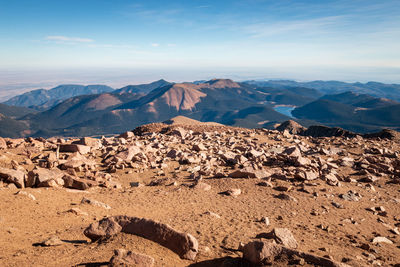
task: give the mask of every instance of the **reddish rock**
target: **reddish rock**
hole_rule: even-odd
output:
[[[276,241],[284,246],[289,248],[296,249],[298,246],[298,244],[296,240],[290,230],[286,228],[274,228],[271,233],[272,236],[275,240]]]
[[[152,257],[123,249],[117,249],[119,250],[114,250],[114,254],[112,258],[111,257],[110,262],[109,266],[111,267],[124,266],[147,267],[152,267],[154,264],[154,260]]]
[[[77,141],[73,142],[73,144],[78,144],[87,146],[92,148],[97,149],[101,147],[101,140],[99,139],[88,137],[84,137]]]
[[[98,183],[97,182],[85,179],[81,179],[81,178],[68,175],[64,175],[62,179],[64,180],[64,187],[66,187],[81,190],[85,190],[90,188],[90,187],[98,185]]]
[[[251,167],[245,167],[247,168],[240,169],[233,172],[229,174],[229,177],[234,178],[259,178],[259,179],[268,177],[269,175],[270,174],[262,170],[257,170]]]
[[[52,169],[36,168],[28,173],[28,177],[26,183],[28,188],[29,187],[35,187],[33,186],[42,187],[51,187],[59,185],[64,185],[64,180],[62,179],[64,175],[64,173],[58,169]],[[50,182],[53,181],[55,182]]]
[[[4,181],[15,184],[18,188],[24,188],[25,186],[25,181],[26,177],[25,173],[19,170],[15,170],[6,168],[1,168],[0,166],[0,179],[1,177]]]
[[[292,157],[301,157],[301,152],[297,146],[291,146],[293,147],[286,148],[282,153],[282,154]]]
[[[192,235],[179,232],[167,225],[150,220],[141,218],[125,216],[116,216],[112,217],[106,218],[92,224],[89,227],[85,229],[84,234],[93,241],[103,237],[109,237],[120,232],[137,235],[155,242],[177,253],[181,258],[185,259],[194,260],[198,252],[198,242]]]
[[[141,152],[140,148],[136,146],[129,146],[128,149],[117,154],[116,157],[122,159],[124,161],[128,161],[126,162],[132,161],[133,157],[137,154]]]
[[[244,258],[252,263],[257,265],[264,264],[270,264],[274,262],[275,257],[279,256],[282,252],[282,246],[270,241],[260,241],[252,241],[245,245],[242,249],[243,254],[243,258]]]

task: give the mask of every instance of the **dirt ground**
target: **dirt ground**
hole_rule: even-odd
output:
[[[341,182],[341,186],[331,186],[320,180],[300,182],[277,179],[272,179],[273,187],[259,186],[260,179],[224,178],[204,177],[203,181],[212,187],[207,191],[186,186],[190,184],[189,173],[184,171],[176,175],[174,171],[180,164],[174,161],[164,171],[166,176],[178,183],[171,185],[146,186],[156,175],[156,170],[149,169],[142,172],[132,169],[118,169],[114,175],[122,185],[122,189],[93,187],[85,191],[69,189],[61,187],[49,188],[0,188],[0,266],[106,266],[115,249],[123,248],[151,256],[155,259],[155,266],[220,266],[227,259],[232,258],[232,266],[251,266],[241,259],[242,253],[237,250],[240,242],[247,243],[258,234],[271,231],[274,227],[284,227],[290,229],[299,244],[299,250],[321,256],[328,256],[339,262],[345,262],[352,266],[393,266],[400,263],[400,236],[391,230],[400,225],[400,184],[387,183],[388,179],[384,177],[373,184],[373,190],[368,183]],[[195,261],[182,260],[173,252],[155,243],[137,236],[121,233],[106,241],[91,243],[82,232],[91,223],[112,215],[125,215],[151,219],[167,224],[180,231],[192,234],[199,242],[199,253]],[[9,158],[23,161],[22,147],[0,151]],[[55,235],[63,241],[62,245],[47,247],[39,246],[35,244]],[[343,200],[338,196],[350,190],[360,193],[362,198],[356,202]],[[284,141],[259,134],[255,136],[258,142],[286,145]],[[84,197],[108,204],[111,209],[80,203]],[[283,200],[276,197],[281,193],[277,186],[290,188],[287,193],[296,200]],[[377,236],[385,236],[394,244],[372,244],[372,239]],[[241,194],[235,197],[218,194],[232,188],[241,188]],[[366,209],[383,205],[386,211],[383,217]],[[352,148],[341,147],[355,154],[362,155],[363,151],[361,144]],[[352,174],[351,168],[342,167],[338,170],[341,175]],[[399,143],[385,142],[390,149],[398,151]],[[69,211],[75,207],[88,214],[78,215]],[[140,182],[144,187],[131,187],[129,182]],[[33,195],[35,200],[23,194],[15,194],[21,190]],[[260,221],[262,217],[269,217],[270,225]],[[342,204],[344,208],[335,208],[333,202]],[[217,213],[220,218],[207,213]],[[265,166],[266,171],[274,168]],[[370,247],[367,251],[366,244]]]

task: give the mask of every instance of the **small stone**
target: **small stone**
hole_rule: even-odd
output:
[[[57,246],[62,245],[64,242],[60,240],[57,236],[53,236],[39,243],[36,243],[33,245],[38,246],[46,246],[44,247]]]
[[[265,223],[268,227],[270,225],[270,221],[268,217],[262,217],[260,221],[260,222]]]
[[[68,212],[72,213],[76,215],[83,216],[88,216],[88,213],[81,210],[77,208],[71,208],[71,209],[66,212]]]
[[[130,186],[133,187],[140,187],[145,186],[139,182],[130,182]]]
[[[85,197],[84,197],[81,202],[81,204],[89,204],[95,206],[101,207],[105,209],[110,209],[112,208],[108,205],[104,203],[100,202],[96,200],[89,199]]]
[[[208,215],[210,216],[218,219],[221,218],[220,215],[219,215],[216,213],[208,211],[207,211],[203,214]]]
[[[398,235],[400,235],[400,232],[398,228],[396,227],[390,230],[390,231],[395,234]]]
[[[280,199],[285,200],[296,202],[297,202],[297,199],[287,194],[283,193],[282,193],[278,195],[276,195],[276,198]]]
[[[15,195],[24,195],[33,200],[36,200],[35,196],[27,192],[23,191],[17,191],[19,192],[15,193]]]
[[[387,238],[386,237],[378,236],[379,237],[375,237],[372,241],[373,244],[380,243],[394,244],[393,243],[393,242]]]
[[[238,196],[241,194],[241,189],[233,188],[235,189],[230,189],[226,191],[220,193],[220,194],[224,194],[225,195],[237,197]]]
[[[332,201],[332,205],[337,208],[340,209],[344,209],[344,206],[342,204]]]

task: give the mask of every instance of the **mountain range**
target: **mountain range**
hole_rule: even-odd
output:
[[[400,103],[394,98],[390,99],[370,94],[362,93],[358,90],[342,92],[343,85],[333,94],[324,93],[335,91],[328,88],[327,82],[300,83],[285,81],[261,81],[237,82],[227,79],[214,79],[209,81],[204,81],[181,83],[171,83],[164,80],[156,81],[148,84],[132,85],[117,89],[102,85],[62,85],[50,90],[36,90],[14,97],[0,105],[0,136],[14,137],[29,136],[84,136],[105,135],[127,131],[143,124],[164,121],[180,115],[201,121],[212,121],[227,125],[254,128],[266,127],[273,128],[276,124],[293,118],[277,111],[277,106],[288,106],[297,121],[304,126],[319,124],[342,127],[355,132],[372,132],[385,128],[400,129]],[[313,88],[306,86],[325,83],[323,89]],[[391,85],[394,89],[398,85]]]
[[[12,106],[26,107],[31,108],[38,110],[45,110],[54,106],[64,100],[68,98],[81,95],[92,94],[97,94],[101,93],[110,92],[114,90],[114,89],[108,86],[102,85],[90,85],[86,86],[80,85],[61,85],[56,87],[49,90],[41,89],[33,90],[17,96],[13,97],[5,102],[3,103]]]
[[[322,81],[300,82],[289,80],[276,80],[258,81],[252,80],[250,81],[246,81],[246,83],[264,87],[284,88],[287,87],[302,87],[315,89],[324,94],[337,94],[346,92],[350,91],[356,93],[363,94],[367,94],[371,96],[388,98],[393,100],[400,101],[400,84],[387,84],[376,82],[372,82],[362,83],[358,82],[354,83],[349,83],[338,81]]]

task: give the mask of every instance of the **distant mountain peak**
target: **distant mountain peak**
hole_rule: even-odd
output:
[[[176,84],[172,85],[170,89],[165,92],[161,97],[169,107],[175,107],[177,111],[182,110],[192,110],[199,101],[200,103],[200,98],[206,96],[206,94],[198,90],[198,89],[202,88],[198,85],[186,83],[182,83],[180,84]]]
[[[237,83],[230,79],[213,79],[211,80],[206,82],[203,84],[207,84],[211,87],[209,88],[240,88],[241,86]]]

